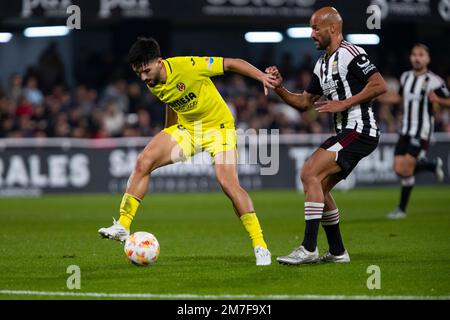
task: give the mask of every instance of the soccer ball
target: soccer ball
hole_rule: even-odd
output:
[[[160,251],[160,246],[157,239],[153,234],[146,232],[136,232],[131,235],[127,239],[124,247],[124,251],[126,256],[133,264],[143,266],[147,266],[153,264],[158,259]]]

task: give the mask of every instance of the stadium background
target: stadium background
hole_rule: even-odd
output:
[[[304,90],[310,80],[312,67],[320,53],[309,38],[292,38],[286,34],[289,27],[307,26],[313,9],[330,4],[336,7],[343,16],[345,34],[370,33],[379,35],[380,44],[363,46],[386,80],[391,93],[398,90],[400,73],[410,68],[408,55],[412,44],[424,41],[431,49],[431,69],[450,85],[450,22],[450,2],[443,0],[323,1],[307,0],[250,1],[246,0],[151,1],[147,0],[49,1],[0,1],[0,31],[13,36],[0,45],[0,195],[38,195],[43,193],[90,192],[122,192],[136,155],[146,142],[163,127],[165,106],[152,96],[126,63],[126,53],[138,35],[154,36],[160,42],[164,56],[187,55],[212,55],[244,58],[263,70],[270,65],[277,65],[283,74],[286,87],[295,91]],[[272,93],[266,98],[258,82],[230,73],[222,77],[215,77],[214,81],[237,120],[237,129],[279,130],[280,136],[278,175],[261,175],[261,163],[239,167],[243,186],[250,189],[281,188],[300,188],[297,173],[307,155],[333,130],[330,114],[319,115],[312,110],[301,114],[284,104]],[[397,180],[391,168],[393,152],[401,117],[401,109],[389,93],[375,101],[375,111],[383,136],[383,142],[374,154],[363,162],[342,187],[349,188],[359,185],[379,185],[396,184]],[[158,171],[150,186],[151,191],[200,191],[218,189],[210,166],[195,170],[186,163]],[[65,36],[28,38],[22,33],[26,27],[65,25],[69,15],[65,9],[72,4],[78,5],[81,10],[81,29],[72,30]],[[449,172],[450,118],[448,109],[436,107],[435,136],[430,156],[440,155],[444,159],[445,171]],[[245,33],[250,31],[278,31],[284,36],[279,43],[250,43],[245,40]],[[381,29],[367,30],[367,6],[378,3],[382,13]],[[246,154],[251,147],[245,139],[240,145],[240,154]],[[433,183],[434,179],[430,174],[418,178],[419,183]]]

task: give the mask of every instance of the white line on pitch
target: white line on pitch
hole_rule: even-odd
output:
[[[141,293],[108,293],[86,292],[57,292],[37,291],[15,290],[0,290],[0,294],[7,295],[49,296],[76,297],[109,298],[125,298],[170,299],[266,299],[277,300],[300,299],[334,300],[343,300],[347,299],[354,300],[450,300],[450,296],[404,296],[400,295],[386,296],[352,295],[316,295],[312,294],[302,295],[263,295],[241,294],[207,294],[203,295],[199,294],[163,294]]]

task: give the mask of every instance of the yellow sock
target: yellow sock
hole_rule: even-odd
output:
[[[243,215],[240,218],[245,228],[249,234],[253,247],[260,246],[266,249],[267,249],[267,245],[264,240],[261,227],[260,226],[258,219],[255,213],[251,212]]]
[[[141,201],[137,198],[131,195],[132,194],[125,193],[122,199],[122,201],[120,207],[120,214],[119,223],[125,227],[126,229],[130,230],[130,226],[136,213]]]

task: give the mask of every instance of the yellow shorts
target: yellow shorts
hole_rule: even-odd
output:
[[[188,159],[198,152],[207,151],[213,158],[220,152],[228,151],[236,148],[237,140],[236,130],[233,124],[220,124],[216,127],[207,127],[197,131],[187,129],[180,124],[176,124],[162,130],[167,133],[179,144],[183,151],[186,159]]]

